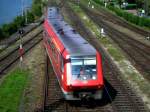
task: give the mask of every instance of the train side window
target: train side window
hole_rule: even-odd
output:
[[[61,59],[60,63],[61,61],[60,65],[61,63],[61,71],[64,72],[64,61],[62,55],[60,59]]]
[[[58,65],[58,52],[55,47],[54,56],[55,60]]]
[[[53,54],[55,50],[54,45],[52,42],[51,45],[50,44]]]
[[[48,37],[48,42],[50,46],[51,42],[51,41]]]

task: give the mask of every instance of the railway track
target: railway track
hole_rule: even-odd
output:
[[[104,21],[100,18],[102,17],[97,16],[96,13],[95,13],[89,9],[83,6],[82,7],[82,8],[86,13],[99,27],[103,27],[104,28],[107,35],[117,43],[120,48],[122,48],[122,50],[126,53],[128,58],[132,63],[140,72],[144,77],[150,81],[150,76],[149,78],[150,70],[150,66],[149,68],[150,62],[150,47],[146,45],[141,43],[138,41],[131,38],[127,35],[121,32],[120,32],[112,27]]]
[[[63,112],[90,112],[92,111],[97,112],[95,111],[100,112],[98,111],[103,112],[112,112],[109,104],[105,106],[101,107],[100,105],[103,105],[103,103],[107,103],[109,102],[108,97],[103,99],[103,102],[97,102],[99,101],[95,102],[96,101],[91,102],[87,102],[77,101],[73,102],[65,101],[64,97],[63,99],[63,94],[61,90],[57,79],[55,74],[52,69],[52,67],[50,63],[50,61],[51,60],[47,59],[47,66],[46,79],[49,79],[44,82],[46,82],[45,85],[45,94],[44,111],[47,112],[56,112],[54,111]]]
[[[98,101],[94,101],[86,102],[79,101],[69,102],[64,100],[62,92],[59,85],[58,81],[50,63],[50,60],[47,59],[47,65],[45,89],[45,97],[44,108],[44,112],[132,112],[146,112],[145,108],[138,97],[134,94],[129,86],[122,80],[117,76],[119,75],[118,73],[115,66],[109,62],[113,60],[111,60],[106,57],[105,62],[104,68],[105,80],[105,87],[103,95],[103,99]],[[113,72],[112,70],[113,68]]]
[[[145,37],[149,36],[150,35],[150,31],[146,30],[143,29],[130,24],[126,21],[111,13],[105,9],[104,9],[100,7],[98,9],[100,10],[97,11],[97,15],[101,17],[101,19],[104,19],[109,21],[115,24],[117,24],[129,29],[135,32],[136,33],[137,33],[144,36]]]
[[[17,32],[14,34],[9,38],[5,40],[2,40],[2,42],[0,44],[5,43],[6,46],[2,49],[1,49],[0,53],[4,51],[6,49],[12,45],[17,41],[20,39],[20,34]],[[27,35],[32,31],[38,27],[43,23],[43,19],[38,25],[28,26],[24,28],[24,33],[21,35],[23,39],[26,35]]]
[[[48,58],[47,56],[47,64],[46,79],[47,79],[45,85],[46,89],[45,87],[45,95],[44,110],[46,112],[54,112],[52,111],[64,112],[65,109],[66,111],[66,107],[65,102],[63,98],[61,90],[58,83],[57,79],[53,70],[49,59]]]
[[[136,95],[130,87],[125,81],[120,78],[120,73],[116,70],[116,66],[112,64],[112,60],[110,60],[106,55],[105,57],[104,74],[107,82],[111,84],[110,86],[114,87],[112,88],[114,89],[110,89],[108,85],[108,88],[106,83],[106,87],[107,89],[109,94],[113,94],[114,93],[113,91],[117,92],[116,93],[115,97],[112,102],[115,107],[115,112],[132,112],[130,111],[135,112],[146,112],[146,110],[143,104],[140,99],[141,99],[140,97],[136,96]],[[110,96],[113,97],[113,96],[114,95]]]
[[[85,37],[90,40],[89,42],[93,45],[102,53],[104,60],[104,66],[103,64],[104,72],[104,76],[106,80],[105,87],[106,95],[105,97],[111,101],[111,106],[109,107],[113,109],[110,111],[118,112],[139,112],[146,112],[147,110],[140,98],[135,94],[128,84],[128,83],[121,79],[119,70],[117,68],[113,62],[107,54],[104,49],[103,50],[99,42],[92,34],[84,25],[81,21],[77,14],[75,14],[71,8],[70,9],[68,5],[65,5],[66,9],[65,12],[67,12],[69,17],[72,21],[76,29],[80,32],[83,37]],[[97,108],[103,108],[103,107],[99,105]],[[91,110],[94,111],[94,110],[95,109]],[[108,108],[105,110],[107,110]],[[74,18],[75,17],[77,18]],[[108,93],[110,94],[107,94]]]
[[[14,45],[10,45],[6,48],[8,49],[6,49],[0,53],[0,61],[4,59],[4,58],[8,56],[12,53],[13,53],[13,50],[18,49],[19,44],[21,43],[25,43],[29,40],[37,35],[37,33],[41,32],[42,30],[42,25],[38,26],[40,27],[35,28],[35,30],[30,30],[32,31],[25,36],[26,37],[20,37],[22,38],[17,41],[12,44]]]
[[[10,52],[10,53],[3,57],[1,57],[0,62],[0,66],[1,64],[0,69],[0,77],[1,77],[6,74],[9,69],[14,65],[16,64],[20,57],[19,56],[19,52],[18,54],[19,48],[19,46],[17,47]],[[36,45],[42,40],[42,31],[39,32],[32,38],[28,40],[23,43],[24,52],[23,55],[25,54]]]

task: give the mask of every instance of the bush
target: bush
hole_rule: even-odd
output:
[[[17,16],[12,23],[2,25],[1,33],[2,31],[1,35],[4,37],[2,38],[7,37],[8,37],[14,33],[15,31],[16,33],[18,29],[24,25],[25,21],[25,17],[23,16],[24,17],[20,16]]]
[[[9,36],[9,32],[8,32],[10,28],[9,25],[10,24],[4,24],[2,27],[2,31],[5,37],[8,37]]]
[[[112,11],[114,12],[119,16],[130,22],[140,26],[142,26],[150,28],[150,19],[149,18],[141,17],[134,15],[123,10],[112,6],[110,5],[108,5],[107,8]],[[94,0],[95,2],[101,5],[101,2],[98,0]],[[133,5],[130,6],[133,7],[134,6],[135,7],[134,3]]]
[[[41,8],[41,4],[34,4],[32,7],[32,12],[35,16],[40,17],[42,14]]]
[[[1,28],[0,29],[0,40],[4,38],[5,37]]]
[[[17,16],[14,20],[14,24],[16,24],[17,28],[18,29],[23,26],[24,26],[25,22],[25,17],[23,16]]]
[[[28,11],[27,14],[27,23],[31,23],[34,22],[35,18],[34,20],[34,16],[33,13]]]
[[[42,2],[42,0],[33,0],[33,4],[41,4]]]
[[[40,17],[42,15],[41,4],[42,4],[42,0],[34,0],[33,2],[32,9],[32,13],[35,15],[33,16]]]
[[[127,9],[136,9],[137,7],[137,5],[135,4],[129,4],[124,8]]]
[[[103,4],[105,3],[99,0],[95,0],[93,1],[101,5],[105,5]]]

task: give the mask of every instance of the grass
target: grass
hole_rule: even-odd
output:
[[[17,112],[19,109],[20,100],[22,96],[24,90],[24,86],[25,87],[27,82],[28,72],[24,70],[18,69],[15,70],[10,73],[5,77],[3,78],[5,79],[1,80],[0,87],[0,112]]]
[[[111,55],[113,57],[115,57],[113,58],[117,61],[119,61],[123,59],[123,56],[118,53],[120,52],[115,49],[117,48],[110,47],[109,46],[108,51]]]
[[[3,50],[4,49],[0,49],[0,54]]]

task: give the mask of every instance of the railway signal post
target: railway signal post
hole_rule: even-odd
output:
[[[100,35],[101,33],[101,37],[105,37],[105,33],[103,28],[101,28]]]
[[[20,42],[19,50],[20,62],[20,68],[22,68],[23,55],[24,51],[22,45],[22,37],[24,33],[24,31],[25,30],[21,29],[17,32],[19,32]]]

